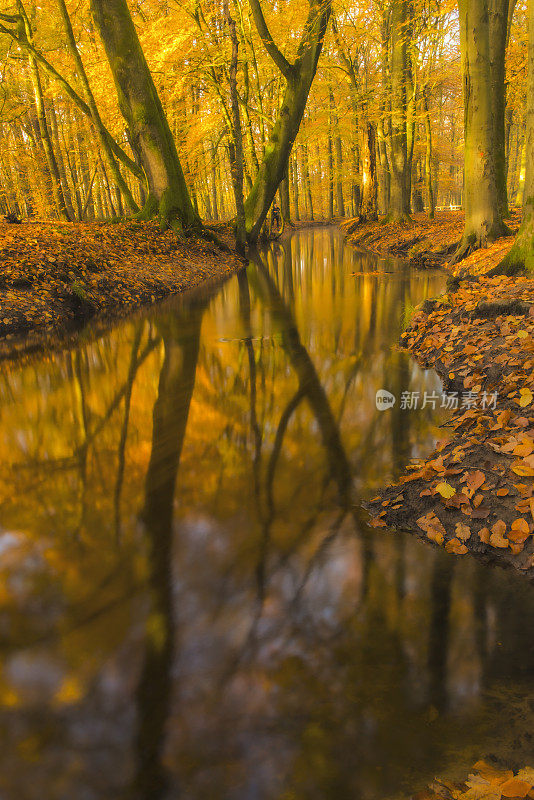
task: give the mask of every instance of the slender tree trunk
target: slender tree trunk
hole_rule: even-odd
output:
[[[377,205],[378,190],[377,175],[376,140],[376,129],[373,123],[367,121],[366,128],[363,132],[362,145],[360,153],[362,169],[362,177],[361,196],[359,214],[360,222],[378,220]]]
[[[280,204],[280,208],[282,219],[285,225],[291,225],[290,199],[289,180],[287,172],[280,184],[279,190]]]
[[[391,109],[390,136],[388,137],[390,170],[391,178],[388,217],[389,221],[402,222],[409,218],[410,210],[409,171],[407,97],[409,78],[409,48],[408,44],[409,24],[409,0],[391,0],[391,25],[390,29],[391,41],[390,71],[391,81]]]
[[[328,169],[328,220],[332,222],[334,215],[334,166],[333,147],[332,136],[331,117],[329,123],[329,127],[327,137],[327,149],[328,157],[327,161]]]
[[[412,186],[412,207],[414,213],[420,213],[424,211],[424,206],[422,190],[423,184],[423,179],[420,159],[418,156],[412,167],[413,175],[411,184]]]
[[[423,90],[423,102],[425,125],[425,137],[426,141],[425,152],[425,179],[427,195],[428,209],[429,217],[434,220],[435,212],[435,202],[432,177],[432,156],[433,152],[432,139],[432,130],[429,105],[429,90],[426,85]]]
[[[309,219],[313,221],[314,219],[314,209],[310,174],[309,165],[308,148],[306,144],[302,144],[301,147],[301,155],[302,171],[304,179],[305,189],[305,195],[307,199],[307,203]]]
[[[46,100],[45,105],[46,116],[51,135],[54,150],[56,157],[63,195],[68,215],[71,221],[75,219],[75,214],[74,210],[64,161],[59,134],[57,118],[54,106],[52,102]]]
[[[498,199],[502,217],[506,218],[509,213],[508,204],[506,174],[506,89],[505,76],[506,70],[505,63],[508,38],[509,0],[488,0],[489,14],[489,39],[490,57],[491,95],[493,103],[494,144],[496,176]]]
[[[229,71],[231,118],[233,145],[231,163],[231,170],[236,206],[236,238],[237,248],[240,253],[244,254],[246,247],[245,211],[243,189],[244,171],[244,153],[237,80],[239,45],[235,22],[230,14],[228,0],[224,0],[223,5],[226,23],[229,29],[232,46],[232,51]]]
[[[516,199],[516,205],[522,207],[524,202],[525,194],[525,181],[527,166],[527,136],[525,132],[521,149],[521,156],[519,170],[518,185]]]
[[[294,210],[294,217],[296,221],[300,221],[299,196],[299,184],[298,167],[296,153],[294,153],[290,163],[291,172],[290,170]]]
[[[72,221],[73,217],[70,215],[63,192],[60,173],[53,147],[46,118],[42,89],[41,80],[36,60],[30,55],[29,62],[31,79],[34,91],[35,102],[40,140],[43,147],[51,180],[51,186],[54,200],[59,217],[68,221]]]
[[[339,121],[335,109],[335,98],[331,87],[329,87],[330,112],[331,120],[331,135],[333,138],[335,157],[335,165],[334,176],[335,190],[336,208],[338,216],[342,218],[345,216],[345,207],[343,193],[343,170],[342,143],[339,131]]]
[[[524,189],[523,216],[522,223],[515,241],[510,251],[500,264],[491,274],[513,274],[525,270],[534,273],[534,0],[528,0],[528,15],[529,29],[528,52],[527,102],[525,147],[526,151],[526,167]]]

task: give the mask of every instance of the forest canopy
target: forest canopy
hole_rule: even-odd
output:
[[[286,0],[270,3],[253,0],[109,0],[40,0],[0,2],[0,212],[24,217],[87,221],[132,215],[142,219],[156,217],[180,231],[200,228],[201,221],[234,220],[242,239],[257,240],[275,202],[284,220],[344,218],[406,220],[416,211],[433,215],[436,208],[466,207],[466,225],[460,256],[506,232],[508,210],[522,205],[527,160],[527,4],[525,0]]]

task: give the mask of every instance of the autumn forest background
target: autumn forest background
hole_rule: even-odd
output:
[[[288,97],[288,66],[310,44],[306,26],[314,15],[328,25],[316,74],[299,125],[297,113],[278,200],[285,222],[396,213],[396,172],[403,171],[405,213],[463,206],[464,198],[464,112],[459,9],[454,0],[369,0],[311,3],[294,0],[263,4],[232,0],[188,0],[181,2],[146,0],[128,5],[174,140],[194,209],[205,222],[235,219],[241,190],[247,204],[261,174],[261,167],[279,133],[280,115],[296,98]],[[118,107],[113,71],[98,29],[97,3],[47,0],[1,4],[0,212],[23,217],[89,221],[136,213],[146,205],[149,188],[139,138]],[[489,3],[467,2],[466,26],[476,26],[477,6],[492,7],[490,18],[505,36],[495,43],[491,29],[488,40],[506,49],[502,143],[505,192],[509,209],[522,205],[526,162],[526,113],[527,13],[525,0]],[[499,118],[498,93],[493,79],[490,113]]]

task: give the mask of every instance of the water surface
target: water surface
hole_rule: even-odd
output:
[[[438,774],[462,774],[480,755],[491,753],[521,765],[530,761],[534,703],[533,590],[517,576],[449,556],[410,537],[368,529],[359,503],[412,459],[429,452],[446,417],[440,408],[376,410],[375,391],[441,392],[440,381],[396,348],[404,312],[445,287],[442,274],[415,272],[399,263],[354,252],[333,228],[299,232],[211,295],[174,299],[94,340],[81,338],[77,349],[0,374],[0,790],[1,800],[111,800],[117,798],[216,800],[382,799],[400,797]]]

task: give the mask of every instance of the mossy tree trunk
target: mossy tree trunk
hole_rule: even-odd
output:
[[[123,195],[130,210],[135,213],[139,211],[129,187],[121,173],[106,133],[87,75],[76,41],[70,17],[65,0],[58,0],[59,10],[66,30],[68,48],[74,61],[77,74],[85,93],[87,103],[90,109],[92,119],[109,167],[119,191]],[[117,198],[119,204],[120,200],[120,194]]]
[[[148,185],[148,197],[140,217],[149,219],[158,216],[163,225],[169,225],[179,232],[200,229],[201,223],[192,203],[171,131],[142,49],[126,0],[90,0],[93,17],[104,45],[115,83],[121,110],[140,154]]]
[[[526,156],[525,176],[523,200],[523,214],[522,223],[515,241],[509,253],[492,273],[495,274],[513,274],[526,269],[530,272],[534,271],[534,0],[529,0],[528,5],[529,36],[528,45],[528,68],[525,148]]]
[[[463,236],[453,261],[459,261],[473,250],[485,246],[507,232],[503,219],[506,211],[503,199],[506,193],[504,143],[504,62],[506,39],[502,29],[506,32],[508,0],[459,0],[464,95],[465,159],[464,182],[465,227]]]
[[[259,0],[249,0],[258,32],[269,54],[286,80],[286,87],[279,113],[252,188],[245,202],[246,229],[249,242],[257,242],[268,212],[281,182],[286,174],[289,157],[304,113],[309,93],[316,71],[332,9],[332,0],[309,0],[309,11],[297,52],[296,60],[291,64],[277,47],[268,29]]]

